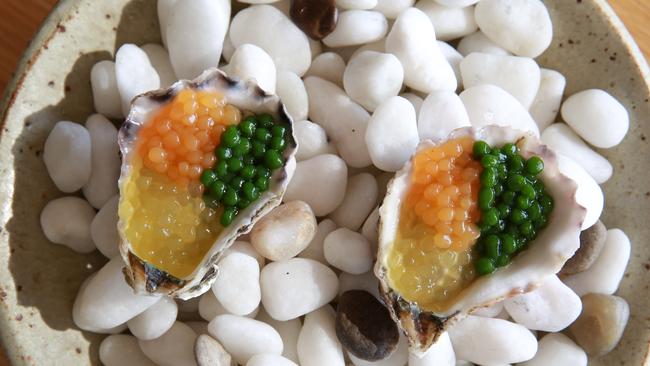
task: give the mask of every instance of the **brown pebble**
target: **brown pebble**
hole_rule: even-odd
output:
[[[338,19],[338,12],[334,0],[292,0],[291,5],[290,14],[291,18],[296,25],[311,38],[315,40],[321,40],[335,30]]]
[[[581,232],[580,237],[580,247],[576,252],[564,265],[559,274],[562,275],[570,275],[585,271],[593,264],[598,257],[604,245],[606,237],[607,229],[601,221],[597,221],[593,226]]]
[[[616,347],[621,338],[629,317],[629,307],[626,301],[622,298],[616,296],[600,294],[588,294],[582,297],[583,307],[582,311],[579,317],[569,328],[571,334],[579,345],[591,356],[601,356],[610,352]]]
[[[369,361],[376,361],[384,359],[395,351],[399,338],[399,334],[397,326],[390,316],[389,311],[372,295],[366,291],[352,290],[344,293],[340,296],[337,309],[336,326],[336,334],[344,348],[358,358]]]
[[[198,336],[195,345],[195,355],[198,366],[231,366],[231,357],[217,340],[208,335],[203,334]]]

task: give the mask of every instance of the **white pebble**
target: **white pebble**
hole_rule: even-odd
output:
[[[575,132],[592,145],[602,148],[610,148],[619,144],[625,136],[629,128],[629,116],[627,111],[623,105],[611,95],[604,91],[599,89],[590,89],[571,95],[562,105],[561,112],[563,119],[572,127]]]
[[[256,320],[234,315],[220,315],[209,323],[208,327],[209,333],[218,340],[238,364],[245,364],[254,355],[267,353],[281,355],[283,348],[283,343],[281,338],[277,331],[267,324]]]
[[[118,193],[118,181],[120,174],[121,162],[119,148],[117,141],[118,136],[118,132],[112,123],[103,116],[98,114],[94,114],[89,117],[86,122],[86,127],[89,133],[91,139],[92,165],[90,178],[83,188],[84,195],[91,205],[99,209],[112,197]]]
[[[142,49],[147,55],[151,64],[156,71],[160,79],[160,87],[165,88],[170,86],[178,80],[174,72],[168,52],[164,47],[158,44],[149,43],[151,44],[146,44],[141,47]]]
[[[240,253],[245,254],[254,258],[258,263],[260,268],[264,266],[265,260],[263,256],[257,252],[253,246],[249,242],[238,240],[233,243],[227,250],[224,254],[224,259],[228,255],[232,253]]]
[[[220,59],[231,13],[231,0],[184,0],[175,3],[169,13],[167,24],[164,28],[164,39],[168,40],[166,44],[176,76],[183,79],[192,79],[196,77],[206,69],[213,67],[217,67]]]
[[[454,91],[457,87],[457,81],[453,69],[445,58],[435,40],[436,36],[433,26],[426,14],[414,7],[403,12],[396,20],[386,39],[386,51],[395,55],[401,62],[404,68],[405,84],[412,88],[425,93],[429,93],[435,90],[447,90]]]
[[[587,354],[568,337],[561,333],[552,333],[544,336],[538,343],[538,351],[533,359],[520,364],[522,366],[545,366],[549,365],[558,366],[587,366],[588,363]]]
[[[605,182],[613,175],[613,168],[610,162],[602,156],[587,146],[573,130],[565,124],[561,123],[557,123],[549,126],[544,130],[541,136],[542,142],[557,152],[570,158],[580,165],[599,185]]]
[[[280,11],[273,6],[265,5],[255,5],[238,12],[232,20],[230,31],[230,39],[235,47],[248,43],[256,45],[265,50],[272,58],[277,69],[282,69],[290,71],[302,76],[309,68],[312,59],[309,41],[306,35],[288,18]],[[269,31],[269,24],[273,24],[273,31]]]
[[[113,328],[126,322],[144,311],[157,302],[159,297],[134,294],[133,289],[125,282],[122,270],[124,266],[122,258],[118,256],[113,258],[90,280],[85,288],[80,289],[73,306],[73,320],[80,329],[90,329],[94,328],[105,329]]]
[[[547,49],[551,43],[553,35],[552,23],[547,9],[542,1],[538,0],[483,0],[477,4],[475,12],[476,21],[482,32],[495,42],[518,56],[537,57]]]
[[[373,114],[368,125],[365,138],[373,164],[380,169],[387,171],[398,171],[414,153],[419,140],[415,111],[410,102],[402,97],[397,96],[388,99],[377,108]]]
[[[195,360],[194,351],[194,346],[197,336],[191,328],[185,324],[180,322],[175,322],[167,332],[158,338],[150,340],[139,340],[140,347],[147,357],[148,357],[160,366],[193,366],[197,365]]]
[[[261,48],[252,44],[241,44],[235,51],[230,62],[224,69],[229,75],[237,77],[243,80],[254,80],[258,85],[262,89],[268,93],[275,94],[276,88],[276,68],[271,57]]]
[[[385,53],[385,38],[369,43],[367,43],[360,47],[355,50],[351,55],[349,59],[351,60],[351,59],[355,57],[360,53],[366,51],[372,51],[380,53]]]
[[[334,141],[341,156],[350,167],[361,168],[370,165],[371,161],[365,141],[365,134],[370,116],[365,109],[348,97],[346,93],[336,85],[318,77],[307,77],[304,81],[310,99],[310,110],[309,114],[312,121],[322,126],[328,134]]]
[[[166,30],[169,23],[169,20],[173,11],[174,5],[180,0],[158,0],[157,3],[157,10],[158,18],[160,26],[160,32],[163,45],[167,46],[167,34]]]
[[[324,241],[324,254],[328,263],[337,268],[348,273],[355,274],[360,274],[368,271],[372,268],[373,262],[373,255],[370,244],[364,236],[356,232],[346,228],[341,228],[334,231],[327,236]]]
[[[462,101],[456,93],[449,91],[438,91],[430,93],[422,104],[418,118],[418,132],[420,140],[432,139],[437,140],[446,139],[452,131],[458,128],[466,127],[470,126],[470,120]]]
[[[160,79],[156,71],[151,64],[148,57],[144,51],[134,44],[124,44],[118,50],[115,57],[117,86],[121,97],[123,114],[128,115],[130,108],[131,101],[137,96],[148,91],[154,90],[160,88]]]
[[[231,39],[230,41],[229,33],[227,33],[224,39],[223,49],[222,52],[222,56],[225,61],[229,63],[235,51],[235,47],[233,45]]]
[[[402,87],[404,76],[404,71],[400,62],[394,55],[370,51],[365,51],[353,56],[346,67],[343,80],[346,93],[354,100],[368,110],[373,112],[377,106],[390,97],[398,95]]]
[[[56,244],[62,244],[79,253],[89,253],[95,250],[95,245],[92,240],[91,235],[91,224],[95,214],[94,209],[84,200],[77,197],[63,197],[50,201],[43,209],[40,216],[40,221],[41,227],[47,239]]]
[[[212,291],[219,302],[228,312],[237,315],[244,315],[249,314],[257,308],[261,299],[261,293],[259,281],[260,270],[259,265],[256,259],[248,255],[240,253],[231,253],[223,258],[218,264],[219,268],[219,272],[215,281],[212,285]]]
[[[326,52],[319,55],[313,60],[311,65],[305,76],[315,76],[333,83],[343,88],[343,77],[346,66],[346,63],[340,55],[334,52]]]
[[[560,172],[574,181],[577,185],[577,189],[575,197],[577,203],[586,209],[586,214],[582,226],[583,231],[595,224],[600,217],[604,207],[604,194],[601,188],[591,176],[577,163],[568,157],[558,154],[558,164]]]
[[[370,214],[364,223],[361,230],[362,235],[370,242],[373,249],[373,253],[376,253],[378,237],[378,232],[379,210],[379,206],[377,206]],[[385,195],[380,194],[379,197],[383,197]]]
[[[568,326],[579,316],[582,309],[582,304],[580,298],[569,288],[560,281],[557,276],[553,275],[544,280],[539,288],[531,292],[524,294],[505,300],[504,305],[506,309],[514,321],[532,330],[539,330],[547,332],[558,332],[564,329]]]
[[[497,55],[511,55],[511,53],[499,45],[490,40],[481,30],[474,33],[463,37],[458,44],[457,49],[464,57],[474,52],[478,52]]]
[[[376,204],[378,196],[378,187],[377,182],[374,176],[368,173],[362,173],[349,178],[345,198],[341,204],[329,217],[342,227],[346,227],[354,231],[359,229]]]
[[[347,183],[347,167],[344,161],[336,155],[327,154],[314,157],[297,163],[296,169],[284,197],[284,201],[289,201],[300,200],[306,202],[311,208],[316,216],[324,216],[330,213],[336,209],[344,199]],[[318,194],[313,194],[313,192],[318,192]]]
[[[446,41],[459,38],[477,31],[478,27],[474,18],[474,7],[450,7],[439,4],[433,1],[420,1],[414,6],[424,12],[430,19],[435,28],[436,38],[439,40]]]
[[[114,197],[108,200],[95,216],[91,223],[90,232],[92,240],[99,251],[105,256],[110,259],[118,255],[119,255],[119,234],[117,229],[118,213],[119,195],[115,195]]]
[[[304,324],[298,339],[298,354],[301,366],[344,366],[345,364],[342,348],[335,331],[335,313],[329,304],[308,314],[305,318]]]
[[[298,256],[302,258],[312,259],[320,262],[324,264],[327,264],[324,254],[323,244],[326,236],[330,233],[338,228],[337,224],[330,219],[324,219],[318,224],[317,228],[316,233],[312,240],[309,244]]]
[[[355,356],[349,352],[348,353],[349,358],[355,366],[402,366],[407,363],[409,358],[408,345],[406,338],[401,334],[397,345],[397,349],[385,359],[378,361],[372,362],[360,359]]]
[[[145,355],[140,348],[136,338],[130,335],[120,334],[113,335],[110,335],[102,340],[99,347],[99,358],[102,364],[106,366],[156,366],[156,364]]]
[[[91,84],[93,96],[94,106],[97,112],[110,118],[123,118],[124,116],[122,109],[121,99],[117,85],[115,69],[115,62],[106,60],[95,64],[91,70]]]
[[[263,268],[261,275],[262,299],[263,306],[272,318],[282,321],[293,319],[308,313],[328,303],[335,298],[338,293],[338,280],[335,273],[325,265],[313,260],[301,258],[294,258],[287,261],[270,263]]]
[[[630,257],[631,246],[630,241],[626,234],[619,229],[609,229],[607,233],[605,244],[599,256],[589,269],[585,271],[563,278],[564,282],[580,296],[590,293],[597,293],[610,295],[616,292],[622,279],[628,264]]]
[[[436,41],[443,55],[452,68],[458,84],[458,87],[462,87],[462,78],[460,70],[460,64],[464,57],[453,47],[447,43],[442,41]]]
[[[377,0],[336,0],[336,6],[340,8],[349,10],[351,9],[366,10],[371,9],[377,6]]]
[[[160,337],[170,329],[175,322],[178,311],[178,307],[174,300],[168,297],[161,297],[160,300],[143,312],[127,322],[129,329],[134,336],[141,340],[151,340]]]
[[[418,115],[419,115],[420,110],[423,103],[423,99],[419,96],[413,93],[403,93],[398,95],[408,100],[413,106],[417,116]]]
[[[348,291],[353,290],[362,290],[368,292],[378,299],[382,299],[379,293],[379,281],[372,270],[365,273],[359,274],[351,274],[343,271],[339,276],[339,296]]]
[[[358,10],[348,10],[339,13],[338,22],[333,32],[328,35],[323,39],[323,43],[330,47],[341,47],[359,45],[376,41],[384,37],[388,30],[388,23],[385,16],[381,13],[376,11]]]
[[[408,366],[456,366],[456,360],[455,355],[450,338],[447,332],[443,332],[440,336],[437,342],[430,347],[422,357],[419,357],[412,353],[409,356]]]
[[[208,291],[200,297],[198,310],[200,317],[207,321],[210,321],[219,315],[226,314],[229,312],[221,304],[216,298],[212,291]]]
[[[481,53],[473,53],[466,56],[460,65],[461,72],[464,88],[470,88],[476,86],[488,84],[492,84],[503,89],[513,96],[527,109],[529,109],[538,92],[540,85],[541,75],[540,68],[532,58],[522,57],[496,55]]]
[[[56,187],[62,192],[69,193],[76,191],[84,186],[88,181],[91,175],[91,138],[88,130],[83,126],[72,122],[64,121],[59,121],[53,128],[44,144],[43,159],[47,170]]]
[[[283,346],[282,356],[283,356],[292,361],[298,363],[297,343],[302,324],[300,318],[293,319],[286,321],[279,321],[274,319],[263,309],[261,309],[256,319],[272,326],[281,336],[283,342]]]
[[[309,108],[309,102],[307,93],[304,84],[299,76],[292,72],[283,70],[278,70],[277,77],[276,92],[279,97],[286,108],[289,115],[295,122],[307,119]]]
[[[471,125],[476,128],[480,128],[489,125],[497,125],[534,133],[535,135],[539,135],[539,129],[527,110],[523,107],[519,101],[503,89],[493,85],[482,85],[468,88],[459,95],[469,116]]]
[[[398,17],[402,12],[414,5],[415,0],[377,0],[377,4],[374,9],[375,10],[380,12],[385,15],[389,19],[394,19]]]
[[[281,356],[270,354],[260,354],[252,357],[249,360],[246,364],[246,366],[298,366],[297,364],[288,359]]]
[[[483,318],[471,315],[450,328],[449,333],[457,358],[479,364],[505,364],[522,362],[533,358],[537,350],[537,341],[534,335],[523,326],[502,319]]]
[[[309,159],[318,155],[326,153],[328,146],[327,136],[325,130],[319,125],[307,120],[294,122],[294,134],[298,143],[298,150],[296,154],[296,159],[300,161]]]
[[[436,2],[442,5],[450,7],[466,7],[472,5],[473,5],[479,1],[481,0],[433,0]]]
[[[208,332],[204,334],[197,334],[198,336],[195,343],[194,350],[196,360],[199,366],[234,366],[235,364],[230,355],[219,342],[212,337]]]
[[[540,130],[544,130],[548,126],[554,122],[559,112],[562,99],[566,85],[566,78],[560,73],[554,70],[541,68],[541,80],[539,90],[530,108],[531,115],[537,123]]]

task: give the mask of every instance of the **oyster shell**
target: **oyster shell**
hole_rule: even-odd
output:
[[[293,122],[285,109],[278,96],[268,94],[251,81],[242,81],[229,78],[221,71],[213,68],[206,71],[193,81],[184,80],[177,82],[168,89],[149,92],[139,96],[133,100],[130,112],[119,132],[118,140],[123,161],[119,180],[120,194],[120,208],[125,204],[124,193],[125,186],[134,169],[131,164],[132,154],[136,151],[135,144],[138,138],[138,132],[145,122],[183,90],[187,89],[213,91],[223,94],[227,102],[244,112],[271,114],[276,121],[284,122],[288,127],[287,139],[288,144],[283,153],[285,161],[284,166],[274,171],[270,181],[269,189],[261,194],[259,198],[239,213],[231,224],[223,229],[192,274],[185,278],[178,278],[144,261],[134,253],[132,246],[124,233],[128,219],[120,214],[118,225],[120,236],[120,253],[126,265],[124,272],[126,280],[136,293],[163,295],[185,299],[195,297],[207,291],[215,278],[218,270],[217,262],[238,236],[249,232],[257,220],[281,203],[282,198],[295,169],[296,162],[294,156],[297,149],[297,143],[293,133]]]
[[[374,272],[380,281],[380,290],[393,318],[399,325],[409,340],[411,351],[421,355],[433,344],[444,331],[473,311],[511,297],[534,290],[540,285],[545,277],[557,273],[578,248],[581,225],[585,215],[585,209],[576,203],[575,194],[577,187],[574,182],[559,172],[556,155],[531,134],[508,128],[489,126],[481,129],[467,128],[455,130],[443,141],[422,141],[417,151],[438,145],[450,139],[469,136],[476,140],[483,140],[492,146],[516,141],[521,155],[527,158],[533,155],[541,156],[545,163],[545,169],[541,176],[547,191],[555,200],[555,207],[548,220],[548,224],[526,250],[518,254],[509,265],[489,275],[478,277],[459,293],[444,311],[436,312],[421,309],[418,305],[405,299],[392,285],[388,273],[388,256],[397,234],[401,205],[408,191],[413,164],[413,159],[405,164],[389,184],[387,194],[380,209],[378,256]]]

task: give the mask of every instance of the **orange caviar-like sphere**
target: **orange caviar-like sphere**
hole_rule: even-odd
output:
[[[189,182],[198,180],[203,170],[211,167],[217,162],[213,151],[218,145],[222,134],[228,126],[237,124],[241,121],[242,115],[241,111],[232,105],[227,104],[223,95],[213,91],[198,91],[186,89],[182,91],[168,104],[159,110],[143,127],[139,133],[138,153],[143,160],[144,167],[165,175],[181,186],[186,186]]]

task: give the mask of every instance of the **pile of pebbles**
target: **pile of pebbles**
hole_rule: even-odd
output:
[[[50,201],[41,212],[41,227],[49,240],[83,254],[99,250],[110,261],[83,284],[72,308],[75,324],[84,330],[108,335],[100,345],[100,359],[107,366],[163,365],[330,366],[343,365],[420,366],[521,364],[586,366],[588,355],[603,355],[616,346],[630,314],[625,300],[615,295],[630,257],[630,241],[620,229],[605,227],[599,220],[605,203],[601,185],[613,175],[613,166],[593,148],[612,149],[624,139],[630,123],[625,108],[605,90],[586,90],[564,98],[565,77],[559,72],[541,67],[535,60],[550,44],[554,29],[542,0],[336,0],[306,1],[241,0],[234,11],[229,0],[157,0],[163,44],[121,45],[114,60],[99,61],[90,72],[96,113],[84,123],[57,122],[45,143],[43,160],[54,183],[67,196]],[[560,154],[560,170],[578,183],[577,201],[587,209],[579,250],[557,276],[550,277],[536,290],[481,309],[452,328],[421,358],[411,353],[379,298],[377,280],[372,272],[377,239],[378,208],[392,174],[412,155],[419,140],[444,137],[456,127],[494,125],[508,125],[540,135],[543,142]],[[265,91],[279,94],[294,122],[299,145],[297,167],[284,201],[226,252],[211,291],[189,301],[135,295],[124,281],[116,226],[120,161],[115,123],[123,119],[132,98],[142,92],[168,86],[179,78],[192,78],[208,67],[219,67],[233,77],[256,80]]]

